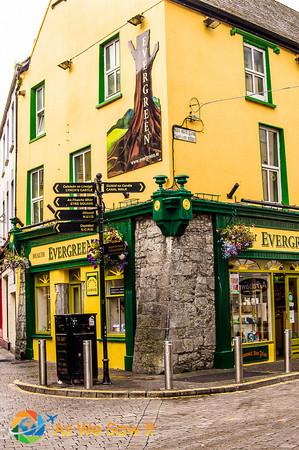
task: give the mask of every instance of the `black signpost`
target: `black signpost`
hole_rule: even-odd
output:
[[[57,210],[55,213],[55,219],[57,220],[61,220],[66,221],[64,220],[79,221],[95,221],[97,217],[96,212],[96,210]]]
[[[82,183],[76,182],[78,183],[55,183],[53,187],[54,192],[58,194],[73,194],[71,193],[80,194],[93,194],[95,191],[95,183]]]
[[[87,196],[79,196],[73,197],[59,196],[54,199],[55,206],[62,208],[82,208],[74,210],[57,210],[54,217],[61,222],[57,222],[54,227],[57,232],[83,232],[94,233],[98,224],[100,255],[99,267],[100,275],[100,294],[101,316],[101,336],[103,344],[103,377],[102,384],[106,385],[111,384],[109,369],[107,333],[106,298],[105,280],[104,259],[104,255],[118,255],[125,251],[125,242],[115,242],[104,244],[104,211],[103,194],[108,193],[114,193],[143,192],[146,185],[142,182],[102,182],[102,174],[97,174],[94,183],[55,183],[53,188],[55,193],[60,194],[94,194]]]
[[[104,193],[118,193],[137,192],[143,192],[145,189],[145,184],[142,182],[131,182],[133,183],[125,182],[103,182],[102,184]]]
[[[94,233],[98,230],[95,223],[82,222],[57,222],[54,227],[57,232],[81,232]]]
[[[54,205],[58,207],[81,207],[79,208],[86,207],[95,207],[96,205],[96,199],[94,196],[78,197],[80,196],[74,197],[63,197],[59,196],[61,197],[55,197],[54,201]]]

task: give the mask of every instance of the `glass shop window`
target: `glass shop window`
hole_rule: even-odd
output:
[[[251,343],[272,340],[271,310],[271,295],[270,274],[262,273],[230,273],[230,290],[231,312],[231,317],[232,337],[241,336],[243,343]]]
[[[51,327],[50,304],[50,282],[49,273],[47,272],[45,273],[37,274],[35,277],[35,293],[36,315],[36,333],[43,333],[47,334],[51,332]]]
[[[106,292],[107,306],[108,328],[108,335],[125,335],[125,313],[124,290],[124,278],[118,278],[110,279],[107,276],[106,283]]]

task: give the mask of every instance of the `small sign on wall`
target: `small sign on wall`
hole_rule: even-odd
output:
[[[87,273],[86,274],[86,295],[89,296],[94,296],[99,294],[98,281],[98,273],[96,272],[89,272]]]
[[[193,130],[179,126],[175,125],[173,127],[173,138],[175,139],[193,143],[196,143],[196,132]]]

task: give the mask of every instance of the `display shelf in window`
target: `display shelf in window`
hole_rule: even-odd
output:
[[[270,292],[270,275],[258,273],[239,273],[239,285],[235,283],[237,289],[231,290],[232,336],[242,336],[242,343],[252,343],[271,340],[272,336],[271,311]],[[236,274],[230,274],[230,276],[235,278]]]

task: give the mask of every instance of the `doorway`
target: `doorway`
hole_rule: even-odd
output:
[[[284,329],[291,329],[291,336],[293,340],[299,338],[298,304],[299,298],[298,299],[299,291],[299,275],[286,275],[279,273],[281,274],[274,274],[274,296],[275,318],[276,353],[276,357],[282,357],[284,354]]]
[[[79,284],[70,284],[69,289],[69,310],[70,314],[78,313],[82,313],[81,291],[81,285]]]

